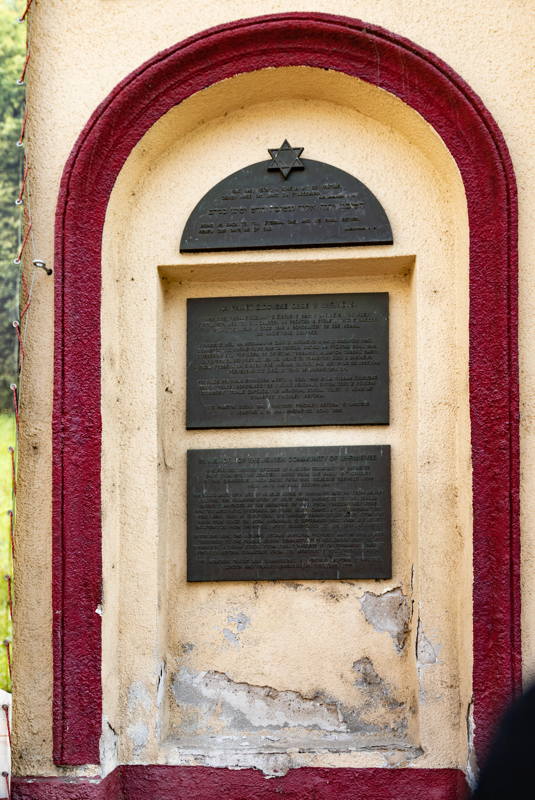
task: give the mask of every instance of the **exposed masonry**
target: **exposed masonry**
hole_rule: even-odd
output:
[[[176,672],[171,683],[172,695],[179,709],[180,721],[171,731],[165,747],[174,763],[192,763],[232,767],[255,766],[268,774],[280,774],[298,765],[297,754],[323,751],[333,753],[360,750],[377,750],[390,753],[400,751],[404,759],[412,760],[422,753],[408,738],[408,709],[376,671],[370,659],[365,657],[353,664],[355,704],[351,707],[319,691],[309,698],[296,691],[236,682],[224,673],[213,671],[194,672],[183,667]],[[277,756],[275,770],[273,756]]]
[[[367,591],[360,599],[361,609],[366,619],[377,631],[386,632],[390,635],[398,652],[402,653],[410,628],[412,612],[411,604],[400,588],[397,587],[378,595]]]

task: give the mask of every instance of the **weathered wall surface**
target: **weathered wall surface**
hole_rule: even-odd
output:
[[[105,574],[119,608],[104,602],[104,642],[120,649],[120,656],[106,669],[105,704],[112,728],[119,733],[118,760],[261,767],[270,773],[301,765],[352,766],[415,763],[420,767],[466,762],[465,747],[459,752],[460,717],[463,734],[470,695],[470,631],[458,619],[470,619],[470,482],[467,410],[467,230],[464,198],[457,171],[439,139],[419,117],[386,93],[335,73],[299,68],[244,75],[212,87],[168,114],[136,147],[112,192],[104,235],[103,352],[104,442],[115,442],[103,452]],[[346,444],[389,443],[393,449],[394,572],[392,581],[186,584],[185,578],[185,452],[187,448]],[[185,431],[185,297],[315,293],[388,290],[391,309],[391,424],[386,426]],[[393,248],[349,248],[192,255],[178,253],[178,240],[189,212],[203,193],[230,171],[265,158],[267,142],[285,138],[306,145],[306,153],[357,174],[386,203],[396,238]],[[434,657],[421,653],[426,631]],[[452,582],[458,591],[448,597]]]
[[[425,740],[439,742],[423,766],[458,764],[465,757],[464,722],[459,719],[469,695],[470,635],[466,539],[446,543],[447,530],[469,530],[467,449],[450,452],[446,477],[424,467],[426,446],[434,454],[441,441],[413,423],[426,404],[416,407],[409,385],[430,364],[444,368],[445,383],[432,386],[437,406],[452,388],[463,402],[441,417],[468,442],[466,415],[466,329],[465,216],[453,168],[423,125],[399,115],[374,119],[375,96],[362,92],[352,107],[347,86],[295,77],[277,87],[284,95],[294,79],[299,103],[262,106],[246,86],[170,116],[136,149],[117,186],[106,227],[103,314],[104,426],[117,447],[104,453],[105,611],[104,703],[111,727],[106,744],[107,767],[118,759],[185,761],[174,749],[173,733],[182,725],[176,704],[194,696],[199,706],[217,692],[228,702],[216,723],[220,728],[237,707],[270,709],[252,722],[271,725],[280,703],[293,705],[298,727],[307,721],[323,732],[344,724],[344,707],[355,709],[363,682],[379,688],[388,725],[405,718],[409,750]],[[179,394],[167,409],[160,401],[163,380],[179,383],[176,363],[159,343],[166,326],[181,331],[184,287],[195,295],[358,290],[363,286],[398,291],[392,321],[405,331],[400,347],[399,398],[390,441],[406,447],[420,434],[422,461],[407,467],[413,481],[405,504],[401,492],[395,534],[398,550],[395,578],[388,586],[345,586],[342,592],[308,584],[293,589],[272,587],[224,589],[224,601],[206,589],[188,587],[172,550],[177,544],[181,477],[160,476],[157,467],[160,436],[171,449],[189,446],[171,422],[184,401]],[[347,257],[329,265],[327,253],[319,254],[314,282],[283,270],[279,283],[252,281],[243,257],[228,259],[243,269],[240,281],[207,285],[198,274],[187,283],[176,268],[178,235],[188,210],[185,206],[230,170],[265,157],[265,148],[295,134],[308,155],[330,161],[360,176],[388,206],[397,231],[408,232],[392,253],[417,259],[387,268],[362,262],[366,276],[357,286],[347,275]],[[43,256],[52,263],[53,216],[60,175],[70,149],[89,115],[119,80],[156,52],[210,25],[257,14],[297,10],[334,11],[329,2],[197,2],[194,7],[157,0],[149,5],[126,0],[35,1],[31,21],[29,152],[33,167],[33,214],[36,239]],[[442,57],[478,92],[498,122],[511,149],[520,187],[521,390],[524,401],[524,645],[526,676],[535,670],[534,589],[529,577],[535,561],[535,532],[529,519],[530,441],[528,340],[534,276],[526,239],[534,199],[526,194],[534,175],[526,143],[529,84],[528,3],[487,0],[478,7],[427,0],[420,4],[341,0],[335,11],[375,23],[408,37]],[[22,477],[17,572],[16,763],[20,774],[51,774],[50,537],[50,420],[52,389],[52,283],[40,275],[34,294],[32,329],[27,347],[26,422],[20,447],[26,466]],[[376,607],[383,588],[416,602],[427,595],[411,585],[411,571],[419,544],[414,517],[403,517],[407,509],[430,519],[437,507],[430,497],[420,508],[410,503],[418,494],[416,472],[428,490],[435,484],[448,496],[441,540],[445,550],[423,551],[421,578],[428,589],[443,575],[427,608],[431,626],[420,624],[413,607],[407,622],[398,609]],[[342,678],[320,677],[304,662],[312,658],[323,668],[315,641],[326,637],[336,652]],[[384,764],[373,755],[340,754],[296,763],[349,765]],[[283,602],[306,635],[304,648],[294,638],[294,626],[272,617]],[[409,356],[416,335],[407,318],[416,311],[423,316],[419,364]],[[249,446],[250,436],[223,433],[212,446]],[[433,302],[436,288],[449,298],[455,324]],[[309,437],[296,430],[277,439],[277,444],[309,444]],[[129,484],[120,464],[146,461]],[[155,509],[170,497],[171,519],[159,519]],[[438,318],[446,337],[438,345],[432,332]],[[318,443],[338,442],[339,433],[319,434]],[[263,432],[253,443],[270,446],[274,435]],[[442,359],[449,340],[460,360]],[[461,587],[458,602],[446,596],[453,582]],[[404,184],[396,181],[396,158],[402,161]],[[465,476],[460,499],[453,497],[458,479]],[[439,693],[451,712],[444,723]],[[276,88],[273,76],[262,85],[268,92]],[[211,619],[212,631],[205,630],[202,611]],[[226,763],[226,755],[213,754],[212,763]],[[438,177],[450,192],[436,192]],[[253,107],[239,108],[244,95]],[[459,280],[452,287],[448,266]],[[293,681],[285,682],[291,661]],[[168,458],[181,461],[178,448]],[[370,442],[384,438],[374,431]]]

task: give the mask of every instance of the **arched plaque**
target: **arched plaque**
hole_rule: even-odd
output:
[[[324,162],[299,158],[302,148],[291,148],[285,141],[280,149],[270,150],[273,160],[255,163],[232,174],[217,184],[201,199],[188,218],[182,237],[180,252],[217,251],[351,245],[384,245],[393,243],[391,227],[383,207],[371,191],[360,181],[345,171]]]

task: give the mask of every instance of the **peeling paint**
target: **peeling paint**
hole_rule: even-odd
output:
[[[429,665],[438,663],[438,647],[435,648],[425,634],[423,628],[420,617],[417,626],[416,649],[416,657],[419,666],[424,665]]]
[[[240,646],[240,638],[239,634],[246,630],[250,626],[251,622],[250,618],[244,612],[240,612],[234,615],[229,614],[226,621],[236,629],[232,630],[229,628],[223,628],[223,636],[232,646]]]
[[[223,635],[227,641],[231,644],[235,646],[239,646],[239,639],[237,635],[228,628],[223,628]]]
[[[405,757],[418,757],[418,751],[407,738],[407,707],[397,700],[389,686],[378,675],[368,658],[355,663],[355,705],[351,707],[319,691],[308,697],[296,691],[233,681],[227,674],[214,671],[194,672],[183,667],[172,678],[172,693],[178,706],[180,721],[170,732],[169,744],[175,741],[183,759],[191,755],[191,763],[235,767],[239,764],[258,767],[268,774],[283,774],[289,767],[286,759],[282,759],[276,770],[270,759],[268,768],[265,758],[266,754],[278,755],[296,752],[349,752],[357,750],[398,749],[405,752]]]
[[[478,764],[474,744],[475,724],[473,710],[473,700],[471,700],[467,708],[466,720],[467,732],[467,762],[465,774],[470,789],[474,790],[476,786],[478,773]]]
[[[238,632],[241,632],[245,630],[250,626],[251,622],[250,618],[243,612],[241,612],[234,616],[229,615],[227,618],[227,623],[234,623]]]
[[[419,698],[421,702],[425,702],[426,698],[425,673],[429,668],[439,662],[439,657],[440,645],[433,645],[424,632],[420,617],[418,617],[416,640],[415,646],[416,656],[416,663],[419,685]]]
[[[266,778],[284,777],[291,769],[302,767],[306,765],[306,758],[299,751],[270,753],[255,753],[235,751],[230,753],[225,749],[202,752],[195,750],[184,751],[183,747],[171,745],[166,748],[166,763],[172,763],[176,765],[201,766],[217,768],[246,769],[254,768],[262,772]]]
[[[336,731],[343,731],[348,729],[339,719],[336,703],[326,703],[318,697],[304,699],[298,692],[286,690],[279,691],[270,687],[255,686],[245,683],[235,683],[225,674],[214,672],[202,672],[195,675],[184,669],[177,674],[173,686],[174,697],[178,704],[191,703],[202,705],[207,701],[213,704],[217,703],[221,709],[221,716],[226,715],[230,721],[242,729],[294,727],[298,726],[315,727],[321,730]]]
[[[353,669],[357,675],[354,685],[366,690],[367,696],[367,705],[383,705],[390,710],[398,709],[402,707],[403,703],[396,699],[390,687],[381,677],[378,673],[369,657],[364,657],[353,663]]]
[[[367,591],[360,599],[361,609],[368,623],[372,625],[377,631],[386,632],[391,636],[397,652],[402,653],[409,632],[412,613],[410,603],[399,586],[378,595]]]

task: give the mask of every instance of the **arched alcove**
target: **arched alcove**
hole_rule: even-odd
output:
[[[342,74],[300,67],[251,72],[219,83],[179,105],[152,127],[125,163],[110,198],[103,237],[102,354],[103,441],[115,444],[103,450],[104,567],[103,650],[116,658],[104,660],[104,713],[119,737],[119,759],[184,764],[199,759],[211,766],[256,766],[271,772],[297,766],[381,766],[377,748],[389,750],[399,763],[439,767],[431,751],[449,752],[447,766],[458,765],[457,708],[469,712],[471,639],[460,619],[470,615],[471,543],[468,398],[468,247],[466,203],[457,167],[438,137],[416,113],[389,94]],[[390,444],[393,458],[393,577],[387,581],[190,584],[185,581],[186,449],[340,444]],[[391,414],[390,425],[268,429],[185,430],[185,311],[187,298],[366,292],[388,291],[391,323]],[[362,176],[386,200],[397,238],[393,247],[372,246],[180,254],[178,244],[192,206],[233,162],[237,167],[260,155],[286,131],[315,157],[324,156]],[[395,644],[366,620],[359,603],[387,592],[414,610]],[[417,632],[433,631],[437,656],[432,666],[417,656]],[[228,705],[207,735],[201,733],[217,695],[226,696]],[[381,681],[387,700],[358,682],[362,663]],[[233,704],[252,715],[247,722],[228,721]],[[333,703],[346,719],[330,731]],[[151,689],[151,676],[162,674],[159,698]],[[125,707],[120,699],[133,692],[145,697]],[[447,596],[454,580],[458,591],[453,607]],[[282,710],[289,701],[297,711],[286,719]],[[133,612],[139,624],[132,629],[125,622]],[[263,686],[276,696],[272,703],[263,696]],[[255,714],[259,703],[266,707],[255,723]],[[456,486],[456,501],[448,496],[449,486]],[[297,747],[300,756],[280,755]],[[440,523],[433,509],[442,507]],[[441,705],[430,699],[442,693]],[[303,721],[317,715],[311,727]]]
[[[416,519],[424,509],[436,475],[424,468],[426,445],[436,454],[439,440],[428,439],[433,413],[457,430],[453,451],[445,458],[456,479],[440,483],[454,493],[459,535],[451,567],[463,589],[455,615],[466,611],[470,585],[468,412],[472,419],[472,462],[474,469],[474,700],[478,734],[484,743],[493,714],[518,682],[518,669],[517,608],[504,604],[492,611],[487,603],[499,587],[513,586],[515,507],[500,506],[503,518],[495,518],[496,496],[508,497],[516,473],[514,429],[511,450],[495,449],[510,434],[516,384],[510,356],[515,331],[507,294],[500,293],[497,275],[511,276],[512,179],[503,145],[487,114],[459,81],[429,55],[387,33],[324,15],[288,15],[235,24],[200,36],[158,58],[122,85],[96,114],[73,153],[66,171],[58,213],[56,388],[55,603],[57,611],[55,681],[57,763],[94,762],[101,727],[94,722],[95,695],[100,684],[100,617],[93,617],[100,586],[100,410],[101,340],[104,432],[129,444],[110,456],[104,444],[103,529],[117,534],[104,539],[104,716],[117,710],[134,685],[133,706],[144,707],[143,691],[136,697],[136,666],[126,655],[122,672],[113,673],[123,653],[112,608],[128,614],[120,581],[110,577],[114,566],[159,616],[157,633],[139,624],[154,644],[150,657],[166,664],[169,635],[169,520],[155,518],[169,503],[169,480],[158,477],[158,462],[170,458],[165,439],[179,434],[168,421],[162,378],[172,375],[173,350],[166,351],[166,330],[179,331],[181,322],[174,312],[183,286],[197,284],[196,292],[260,292],[264,287],[317,287],[333,280],[338,287],[387,284],[400,293],[394,318],[403,334],[398,363],[405,365],[397,408],[400,421],[398,442],[418,440],[422,459],[406,466],[414,498],[398,546],[398,578],[389,589],[410,585],[410,558],[424,540]],[[219,131],[235,132],[240,145],[233,150],[237,168],[262,157],[265,134],[281,130],[277,114],[288,110],[286,134],[310,132],[312,158],[324,147],[341,169],[347,156],[331,137],[312,132],[320,114],[330,135],[334,124],[347,135],[352,169],[372,189],[382,184],[381,196],[396,232],[396,244],[387,257],[372,250],[329,250],[229,255],[177,255],[181,227],[195,200],[229,170],[224,142],[206,160],[199,157]],[[159,585],[140,585],[134,566],[143,553],[120,542],[121,531],[135,530],[141,499],[150,530],[166,531],[151,556],[159,570]],[[470,699],[470,643],[457,620],[448,628],[455,642],[449,662],[466,710]],[[439,707],[425,720],[412,711],[425,659],[415,659],[407,667],[410,746],[417,748],[426,723],[431,736]],[[440,396],[426,396],[422,370],[430,353],[450,371],[447,385],[459,401],[440,411]],[[160,762],[185,763],[178,757],[153,750],[174,713],[164,703],[156,713],[150,753]],[[409,216],[402,183],[387,169],[388,159],[402,156],[408,173],[425,192],[411,192]],[[494,629],[514,645],[494,649],[492,662],[481,621],[493,614]],[[495,664],[510,665],[509,679],[491,693],[480,690]],[[496,414],[494,377],[488,372],[489,358],[507,388]],[[462,137],[449,115],[452,97],[467,118]],[[458,756],[442,766],[459,767],[467,749],[464,728],[460,724]],[[369,148],[359,164],[356,148],[349,148],[351,129]],[[72,490],[79,474],[94,476],[83,498]],[[137,452],[155,479],[149,486],[131,456]],[[470,287],[471,385],[468,395],[468,291]],[[494,308],[494,339],[486,334],[485,309]],[[260,25],[266,42],[260,58],[253,45]],[[379,766],[367,758],[328,766]],[[434,244],[443,269],[429,272]],[[140,377],[141,393],[128,393],[136,370]],[[147,75],[159,91],[147,101]],[[477,161],[466,141],[469,136],[479,143]],[[99,339],[101,262],[103,339]],[[438,83],[442,89],[431,96],[424,88]],[[412,81],[400,81],[399,61]],[[92,693],[91,715],[84,705],[88,690]],[[385,146],[372,157],[372,140]],[[251,135],[263,121],[262,140]],[[131,303],[138,304],[138,320],[130,315]],[[162,218],[177,230],[157,228]],[[414,218],[420,196],[423,219]],[[111,378],[120,376],[119,389],[112,390]],[[163,163],[171,182],[161,183]],[[421,406],[410,391],[423,392]],[[76,338],[71,335],[73,319],[78,323]],[[422,476],[423,493],[413,490]],[[418,624],[410,642],[417,647]],[[470,258],[467,245],[467,220],[470,228]],[[483,213],[492,208],[494,225]],[[136,108],[135,123],[126,108]],[[488,537],[490,523],[499,535]],[[101,258],[101,235],[107,212]],[[234,54],[231,66],[223,53]]]

